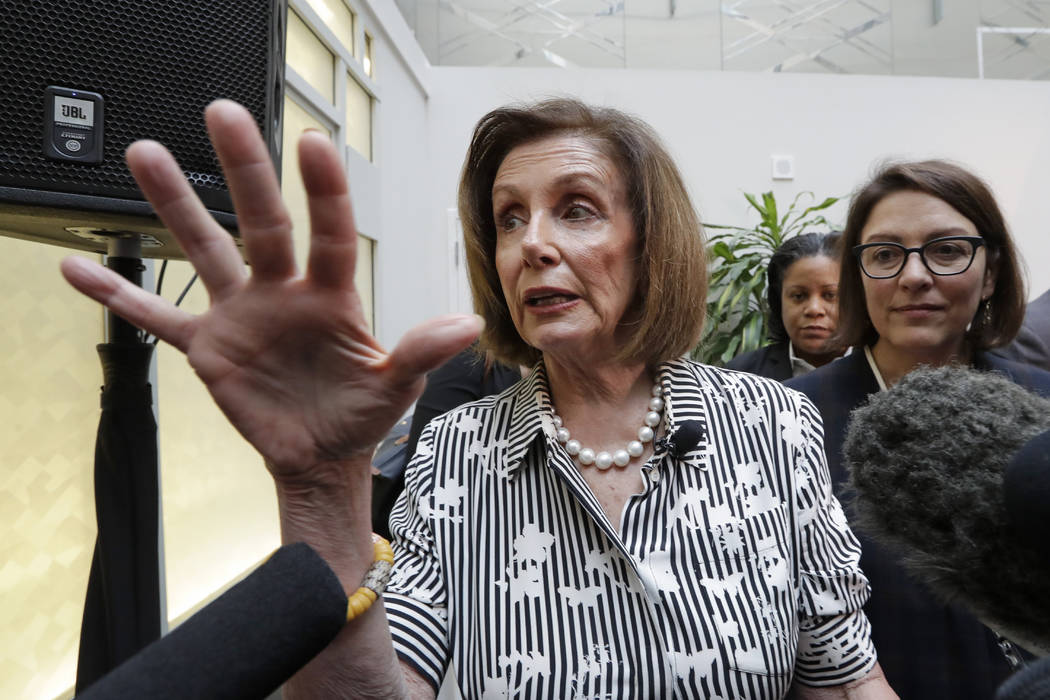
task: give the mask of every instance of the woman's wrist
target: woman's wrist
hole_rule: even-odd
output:
[[[311,470],[309,478],[275,478],[283,543],[303,541],[313,547],[336,573],[348,594],[356,590],[373,560],[371,513],[371,475],[368,461],[350,460],[319,465]]]

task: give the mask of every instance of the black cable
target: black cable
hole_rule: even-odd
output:
[[[155,292],[158,296],[161,295],[162,287],[168,263],[168,260],[163,260],[156,285]]]
[[[198,277],[198,274],[195,272],[190,279],[176,300],[174,304],[177,308],[179,306],[187,294]],[[155,336],[152,342],[156,346],[160,340]],[[162,268],[161,277],[163,274],[163,264]],[[165,266],[167,261],[164,262]]]
[[[198,277],[197,273],[195,272],[175,302],[175,306],[178,307]]]
[[[163,283],[164,281],[168,260],[164,259],[162,262],[155,287],[155,293],[158,297],[161,295]],[[150,333],[143,333],[143,342],[150,342]],[[155,337],[152,342],[155,346],[157,344],[157,340]]]

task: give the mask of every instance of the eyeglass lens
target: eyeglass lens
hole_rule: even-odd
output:
[[[874,277],[893,277],[903,268],[909,252],[917,252],[928,269],[935,274],[944,275],[959,274],[967,269],[975,255],[976,247],[972,241],[961,239],[932,240],[919,249],[908,249],[895,243],[887,243],[864,248],[860,260],[865,272]]]

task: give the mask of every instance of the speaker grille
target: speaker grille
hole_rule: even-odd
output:
[[[210,101],[223,96],[246,105],[269,140],[275,159],[279,161],[280,119],[282,105],[284,1],[273,0],[0,0],[0,119],[0,185],[135,199],[142,198],[122,158],[129,143],[145,137],[161,141],[171,150],[206,204],[213,209],[231,211],[225,183],[205,133],[202,110]],[[44,91],[48,85],[99,92],[105,100],[104,162],[92,165],[50,160],[43,155]]]

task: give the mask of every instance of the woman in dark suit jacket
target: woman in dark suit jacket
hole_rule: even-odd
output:
[[[919,365],[963,364],[1001,373],[1021,385],[1050,397],[1050,373],[998,357],[987,351],[1011,341],[1021,323],[1026,295],[1015,248],[992,193],[980,179],[960,167],[939,160],[886,166],[853,196],[843,239],[839,338],[855,348],[851,354],[786,384],[810,397],[823,415],[825,448],[836,493],[841,499],[847,475],[841,450],[851,411]],[[961,607],[944,605],[905,573],[896,555],[858,532],[863,547],[861,565],[874,590],[865,610],[872,626],[872,636],[887,679],[902,700],[940,698],[987,700],[1010,671],[992,633]]]
[[[726,367],[782,381],[799,376],[840,356],[840,348],[828,344],[837,328],[838,310],[837,292],[839,273],[839,232],[825,233],[805,233],[783,242],[771,257],[767,271],[767,297],[769,308],[769,335],[772,343],[756,350],[739,355],[730,361]]]
[[[425,389],[415,405],[408,434],[396,443],[399,447],[403,441],[403,461],[400,469],[393,478],[373,473],[372,511],[373,530],[382,537],[389,538],[389,517],[395,503],[405,486],[405,470],[414,453],[423,429],[434,418],[462,405],[492,394],[498,394],[521,379],[521,370],[496,361],[474,344],[428,374]]]

